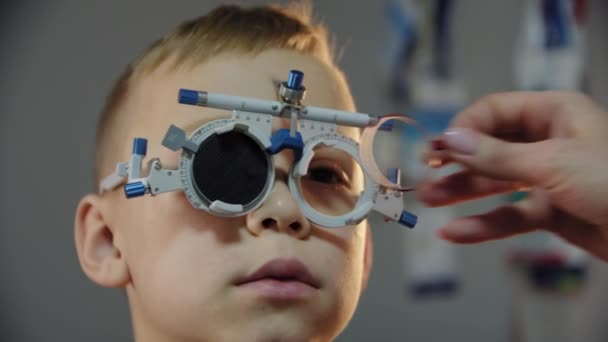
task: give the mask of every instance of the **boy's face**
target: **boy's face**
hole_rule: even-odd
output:
[[[280,340],[331,339],[343,329],[353,314],[368,273],[369,260],[366,256],[367,236],[366,223],[335,229],[325,229],[314,225],[304,217],[288,188],[286,178],[293,161],[291,151],[284,151],[274,156],[276,175],[272,193],[261,207],[240,218],[218,217],[192,207],[181,191],[127,200],[119,189],[104,195],[101,201],[107,209],[103,217],[112,235],[112,242],[129,272],[125,283],[132,312],[136,336],[141,340],[154,340],[168,337],[186,339],[195,337],[204,340]],[[208,121],[231,116],[229,112],[206,108],[181,105],[176,102],[178,88],[187,88],[234,95],[277,100],[276,90],[273,80],[284,80],[291,69],[302,70],[305,75],[304,83],[308,90],[304,104],[353,111],[354,107],[348,88],[339,75],[313,58],[289,51],[273,50],[255,56],[221,56],[193,69],[173,72],[157,71],[143,78],[125,105],[125,113],[131,116],[128,121],[128,136],[149,138],[148,157],[159,157],[165,168],[176,169],[179,153],[170,151],[160,145],[164,133],[171,123],[190,132]],[[297,264],[303,265],[314,279],[310,282],[264,279],[257,282],[241,282],[270,261],[278,262],[278,268],[294,268],[285,272],[299,272]],[[357,129],[344,127],[340,132],[358,140]],[[288,122],[274,118],[273,130],[289,126]],[[130,147],[127,141],[123,151],[116,151],[124,161],[128,158]]]

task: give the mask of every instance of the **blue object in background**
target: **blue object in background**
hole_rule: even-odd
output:
[[[542,0],[542,11],[545,34],[544,44],[546,49],[550,49],[564,47],[569,44],[568,27],[568,16],[569,14],[566,7],[568,5],[562,0]]]

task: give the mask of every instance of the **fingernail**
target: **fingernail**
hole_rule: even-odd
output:
[[[444,132],[443,136],[443,140],[449,149],[453,151],[458,153],[470,155],[475,153],[477,149],[479,142],[479,135],[472,130],[464,128],[450,128]]]

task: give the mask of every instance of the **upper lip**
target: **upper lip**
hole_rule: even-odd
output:
[[[247,276],[242,277],[236,281],[236,285],[240,285],[268,278],[282,280],[295,280],[309,285],[315,288],[319,288],[321,283],[314,277],[303,263],[296,259],[274,259],[267,262],[255,271]]]

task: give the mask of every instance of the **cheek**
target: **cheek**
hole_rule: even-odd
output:
[[[319,315],[324,320],[330,321],[344,327],[354,314],[361,294],[363,281],[363,260],[366,228],[364,224],[359,226],[331,229],[317,229],[318,234],[313,238],[321,241],[310,241],[315,247],[309,250],[315,254],[309,255],[309,260],[314,261],[313,268],[321,275],[324,290],[322,296],[323,314]]]
[[[131,275],[133,286],[144,305],[155,311],[165,308],[176,313],[196,310],[203,303],[221,299],[227,283],[231,280],[231,260],[239,260],[235,247],[239,237],[238,223],[233,220],[215,217],[192,207],[180,193],[171,194],[143,198],[136,211],[131,211],[137,208],[124,208],[130,212],[125,215],[131,218],[128,226],[124,227],[127,231],[127,242],[125,254]]]
[[[358,295],[363,274],[363,264],[366,236],[367,231],[364,223],[356,226],[333,229],[322,229],[318,237],[322,242],[325,253],[317,253],[316,261],[323,270],[324,274],[324,278],[330,281],[326,284],[333,289],[346,295],[345,291],[352,295]]]

